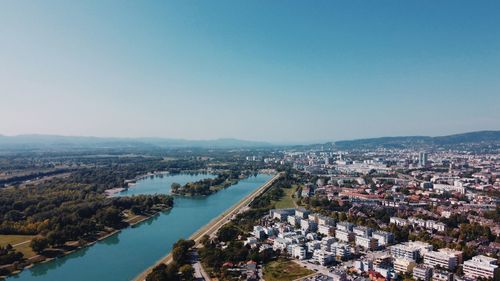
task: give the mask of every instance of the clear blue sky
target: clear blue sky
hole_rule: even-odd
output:
[[[195,139],[208,139],[224,137],[271,141],[311,141],[394,135],[438,135],[484,129],[500,129],[500,1],[416,0],[370,1],[268,1],[106,1],[29,1],[0,1],[0,135],[33,133],[98,136],[153,136]]]

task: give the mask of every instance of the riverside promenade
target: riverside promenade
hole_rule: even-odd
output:
[[[249,206],[252,201],[263,193],[278,179],[282,176],[282,173],[278,173],[272,178],[267,182],[244,198],[239,202],[214,219],[194,233],[189,237],[190,240],[194,240],[197,246],[199,246],[201,238],[206,235],[211,236],[217,232],[221,227],[232,219],[232,217]],[[139,275],[133,280],[138,281],[144,281],[147,275],[151,272],[153,268],[162,263],[167,264],[172,261],[172,254],[170,253],[164,257]]]

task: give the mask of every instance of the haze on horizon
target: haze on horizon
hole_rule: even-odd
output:
[[[408,135],[444,135],[469,131],[500,130],[500,1],[402,1],[394,0],[372,1],[180,1],[20,1],[0,2],[0,135],[47,134],[108,137],[155,137],[197,139],[233,138],[279,142],[352,139],[366,137]]]

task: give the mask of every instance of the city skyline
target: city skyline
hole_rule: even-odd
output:
[[[236,3],[230,1],[149,3],[88,1],[80,3],[18,1],[1,3],[0,28],[2,34],[0,50],[0,116],[0,135],[37,134],[110,137],[158,137],[180,139],[207,139],[232,138],[273,142],[312,142],[355,139],[370,137],[420,135],[438,136],[471,131],[500,129],[500,37],[499,4],[494,1],[475,3],[464,1],[437,1],[328,2],[318,2],[313,7],[304,2],[271,2],[259,1]]]

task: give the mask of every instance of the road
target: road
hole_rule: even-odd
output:
[[[268,189],[272,184],[272,183],[283,175],[280,173],[276,175],[263,185],[244,198],[232,207],[211,221],[206,225],[189,237],[189,239],[194,240],[197,246],[199,246],[202,237],[206,235],[211,236],[217,232],[223,225],[230,221],[232,217],[240,212],[240,211],[245,209],[256,197],[260,195]],[[151,271],[156,266],[161,263],[167,264],[172,261],[172,256],[169,252],[169,254],[150,267],[135,278],[134,280],[139,281],[143,281],[146,277]]]

